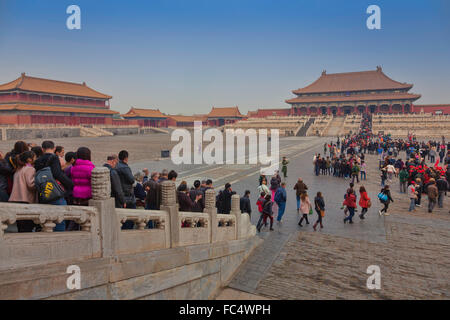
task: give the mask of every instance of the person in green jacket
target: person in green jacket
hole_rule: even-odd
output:
[[[351,170],[352,180],[352,182],[353,184],[356,177],[357,183],[359,183],[359,176],[360,168],[357,162],[355,161]]]
[[[405,165],[401,170],[399,174],[400,189],[400,193],[406,193],[407,187],[407,182],[409,177],[408,170],[407,172]]]
[[[287,178],[287,164],[290,162],[285,158],[287,157],[283,157],[282,160],[282,170],[281,170],[283,173],[284,178]]]

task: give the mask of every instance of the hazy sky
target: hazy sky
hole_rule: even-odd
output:
[[[125,113],[131,106],[159,108],[162,112],[174,114],[208,113],[212,106],[229,106],[238,105],[242,113],[259,108],[287,108],[283,100],[294,97],[290,90],[305,86],[318,78],[324,68],[329,73],[368,70],[373,70],[380,64],[384,72],[395,80],[415,84],[411,92],[423,94],[418,103],[450,103],[450,0],[388,0],[384,1],[346,0],[271,0],[151,0],[147,1],[77,0],[0,0],[0,83],[9,82],[25,72],[29,75],[54,79],[86,83],[96,90],[112,95],[111,108]],[[381,7],[381,30],[368,30],[366,26],[366,8],[373,3]],[[66,9],[71,3],[81,7],[81,30],[68,30],[66,26]]]

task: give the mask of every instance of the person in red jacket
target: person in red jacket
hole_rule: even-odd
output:
[[[353,189],[349,189],[347,194],[346,195],[343,205],[347,206],[347,207],[349,211],[349,216],[345,218],[344,219],[344,225],[347,221],[351,224],[353,223],[352,219],[355,213],[356,203],[356,197],[354,193]]]
[[[359,214],[360,219],[365,219],[364,216],[367,213],[368,209],[370,206],[369,204],[371,200],[366,191],[365,187],[363,186],[361,186],[359,191],[360,193],[360,198],[359,205],[361,206],[362,210],[360,216]]]

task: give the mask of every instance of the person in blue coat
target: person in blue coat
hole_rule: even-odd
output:
[[[286,185],[285,182],[282,182],[280,188],[278,188],[275,194],[274,201],[277,203],[278,207],[278,212],[277,221],[280,223],[284,214],[286,206],[287,197],[286,188],[285,190]]]

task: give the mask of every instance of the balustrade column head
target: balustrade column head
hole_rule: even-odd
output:
[[[92,170],[91,178],[92,194],[92,200],[108,200],[111,196],[110,170],[105,167],[97,167]]]
[[[232,200],[231,207],[232,212],[239,212],[240,214],[240,196],[236,194],[232,196]]]
[[[172,181],[163,181],[161,185],[162,196],[161,197],[161,204],[164,206],[168,206],[175,205],[176,203],[176,187],[174,182]]]
[[[214,209],[216,205],[216,194],[214,189],[209,189],[205,191],[205,209]]]

